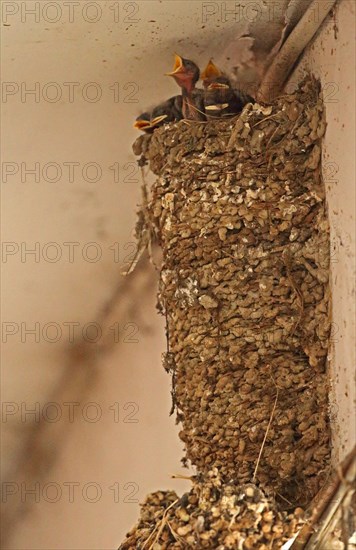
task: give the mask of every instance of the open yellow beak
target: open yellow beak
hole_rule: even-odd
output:
[[[175,59],[173,71],[168,73],[165,73],[166,76],[173,76],[182,72],[184,72],[183,60],[182,57],[177,54],[175,54]]]
[[[209,80],[218,77],[222,75],[222,73],[218,67],[214,64],[212,60],[210,59],[204,71],[202,72],[201,77],[202,80]]]
[[[134,129],[135,128],[139,130],[143,130],[151,126],[151,122],[146,120],[137,120],[134,125]]]

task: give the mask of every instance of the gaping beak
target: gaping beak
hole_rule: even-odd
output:
[[[158,116],[152,119],[150,124],[152,125],[150,126],[155,126],[161,123],[163,120],[167,118],[167,117],[166,113],[165,115]]]
[[[134,128],[144,131],[146,129],[151,126],[151,122],[143,119],[139,119],[138,121],[137,119],[134,125]]]
[[[201,75],[201,79],[204,80],[210,80],[218,77],[222,75],[221,71],[218,68],[213,62],[211,59],[210,59],[205,69]]]
[[[182,57],[177,54],[175,54],[175,59],[173,71],[168,73],[165,73],[166,76],[174,76],[185,72],[185,67],[184,69],[183,61]]]

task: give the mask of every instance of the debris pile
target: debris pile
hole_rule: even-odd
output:
[[[192,489],[180,498],[172,491],[158,491],[148,496],[142,508],[139,524],[128,534],[125,542],[121,545],[120,550],[159,550],[189,548],[204,548],[218,550],[232,549],[261,550],[278,549],[293,536],[301,525],[302,509],[297,509],[293,515],[278,511],[272,499],[268,499],[254,484],[240,486],[235,483],[223,484],[215,472],[211,472],[205,482],[195,480]]]

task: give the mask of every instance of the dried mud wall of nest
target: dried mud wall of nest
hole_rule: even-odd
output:
[[[301,508],[292,514],[278,511],[273,499],[268,499],[259,488],[252,484],[240,485],[236,483],[223,484],[218,475],[212,474],[203,480],[194,480],[192,490],[179,498],[174,491],[158,491],[148,496],[142,507],[140,521],[130,532],[119,550],[167,550],[192,548],[197,549],[224,550],[228,549],[245,550],[268,550],[281,548],[284,542],[291,539],[301,526]]]
[[[327,357],[330,327],[329,294],[329,233],[321,171],[321,139],[325,131],[324,111],[319,85],[308,77],[294,94],[281,97],[270,107],[248,104],[237,118],[199,123],[184,121],[159,128],[152,136],[140,136],[133,149],[158,177],[150,190],[149,200],[139,215],[138,234],[158,240],[163,253],[158,304],[167,321],[168,350],[164,355],[164,367],[172,374],[172,396],[185,448],[184,462],[191,461],[199,473],[188,499],[193,495],[192,514],[198,516],[203,502],[193,494],[204,492],[212,475],[218,479],[210,506],[213,519],[218,499],[223,497],[231,482],[236,485],[231,494],[238,511],[238,488],[252,482],[266,492],[280,511],[290,511],[297,506],[306,507],[326,480],[330,464]],[[198,548],[281,548],[283,528],[277,537],[278,527],[265,528],[255,519],[260,537],[248,544],[249,526],[237,527],[239,511],[235,512],[227,525],[235,525],[235,539],[226,546],[226,532],[214,527],[215,538],[203,544],[202,531],[207,532],[210,519],[200,531]],[[154,527],[156,517],[166,518],[173,499],[171,493],[156,493],[147,499],[153,511],[152,520],[141,518],[141,529],[157,536],[141,548],[180,548],[178,540],[167,526]],[[173,523],[179,527],[186,525],[180,516],[185,509],[177,496]],[[131,534],[131,540],[144,540],[138,526]],[[194,521],[185,534],[189,537],[196,528]],[[285,533],[291,530],[285,517]],[[160,506],[167,510],[160,516]],[[128,543],[121,548],[135,548]]]

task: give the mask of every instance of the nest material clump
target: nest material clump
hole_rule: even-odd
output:
[[[296,509],[293,515],[278,511],[272,499],[268,499],[261,490],[251,483],[239,487],[236,483],[223,484],[216,472],[210,472],[207,480],[194,480],[192,489],[180,498],[172,491],[158,491],[149,495],[141,508],[141,516],[138,525],[131,530],[124,543],[120,546],[120,550],[157,550],[191,548],[205,548],[217,550],[233,549],[254,550],[278,549],[295,534],[301,525],[301,510]]]
[[[151,189],[148,203],[141,211],[138,233],[155,237],[163,251],[158,306],[167,318],[168,350],[164,358],[164,366],[172,375],[172,394],[186,454],[184,462],[190,461],[205,480],[216,468],[222,488],[232,481],[238,485],[254,482],[274,496],[280,509],[291,510],[296,506],[307,506],[325,481],[330,458],[327,357],[330,327],[329,296],[329,227],[326,214],[324,187],[321,178],[321,140],[326,127],[319,85],[308,77],[294,94],[280,97],[271,108],[249,103],[237,118],[199,123],[183,121],[160,128],[151,136],[143,136],[136,141],[133,149],[158,177]],[[237,543],[233,548],[264,548]],[[162,548],[175,548],[178,541]]]

